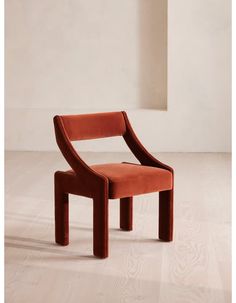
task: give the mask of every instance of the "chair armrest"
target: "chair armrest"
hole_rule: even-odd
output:
[[[150,154],[142,144],[136,135],[128,119],[127,113],[123,111],[122,113],[123,113],[126,125],[126,130],[123,136],[124,139],[131,151],[134,155],[139,161],[142,165],[151,166],[165,169],[171,171],[173,174],[174,170],[171,167],[163,163]]]

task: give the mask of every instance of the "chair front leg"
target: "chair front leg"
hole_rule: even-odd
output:
[[[172,241],[173,239],[173,189],[171,190],[159,192],[159,239],[165,241]]]
[[[104,258],[108,257],[108,203],[109,201],[107,195],[101,193],[101,194],[94,198],[93,199],[93,252],[96,257],[100,258]]]
[[[65,246],[69,244],[69,207],[68,194],[61,191],[60,186],[56,181],[55,183],[55,242],[59,244]]]
[[[125,198],[121,198],[120,201],[120,228],[123,230],[127,231],[131,231],[133,228],[133,197],[127,197]]]

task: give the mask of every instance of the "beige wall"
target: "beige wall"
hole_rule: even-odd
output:
[[[44,1],[12,0],[6,2],[6,94],[8,107],[29,108],[60,108],[93,110],[95,108],[102,110],[121,108],[166,108],[167,89],[166,85],[167,53],[167,5],[165,0],[147,0],[143,1],[131,0],[50,0]]]
[[[153,151],[230,151],[230,112],[231,108],[230,91],[230,0],[168,0],[168,52],[166,52],[166,34],[165,30],[167,10],[162,0],[116,1],[87,1],[77,0],[40,1],[12,0],[6,2],[6,148],[20,150],[56,150],[51,118],[54,114],[104,111],[109,110],[127,110],[136,131],[147,147]],[[80,147],[85,150],[124,150],[124,145],[120,145],[119,140],[104,141],[102,145],[98,142],[83,142]],[[166,105],[166,59],[168,55],[168,99]],[[168,111],[157,109],[165,109],[167,104]]]

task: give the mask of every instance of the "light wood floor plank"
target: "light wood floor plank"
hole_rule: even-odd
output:
[[[110,254],[109,259],[101,260],[92,257],[92,200],[70,195],[70,246],[60,247],[54,243],[53,174],[55,170],[68,169],[67,165],[59,153],[51,152],[7,152],[6,157],[5,251],[5,294],[7,303],[43,302],[58,303],[92,302],[101,303],[111,302],[184,303],[231,303],[231,219],[230,172],[231,158],[229,154],[207,153],[163,153],[158,156],[160,160],[169,164],[175,168],[175,223],[174,242],[168,243],[157,241],[158,229],[158,194],[143,195],[134,198],[134,230],[130,232],[119,231],[119,200],[109,200]],[[82,158],[91,163],[133,161],[133,156],[125,153],[83,153]]]

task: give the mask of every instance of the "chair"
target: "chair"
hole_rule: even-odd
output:
[[[54,116],[54,122],[56,141],[62,153],[72,169],[68,171],[57,171],[54,176],[55,188],[55,239],[57,244],[64,245],[69,245],[69,217],[68,194],[73,194],[88,197],[93,199],[93,252],[96,257],[100,258],[104,258],[108,257],[108,203],[109,199],[120,199],[120,229],[127,231],[132,230],[133,213],[133,196],[153,192],[159,192],[159,239],[163,241],[172,241],[173,229],[173,169],[154,158],[143,146],[136,136],[125,112],[110,112],[104,113],[74,115]],[[139,160],[140,164],[128,163],[114,163],[91,165],[86,164],[80,157],[72,145],[71,141],[109,137],[114,136],[122,136],[135,157]]]

